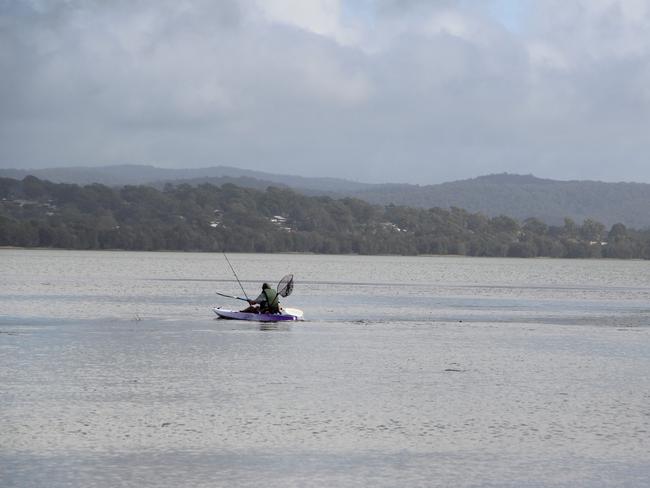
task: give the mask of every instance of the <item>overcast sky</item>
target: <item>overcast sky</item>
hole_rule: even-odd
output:
[[[650,0],[0,0],[0,168],[21,168],[80,165],[151,164],[162,167],[195,167],[221,165],[309,176],[333,176],[371,182],[435,183],[499,172],[528,173],[551,178],[650,182]]]

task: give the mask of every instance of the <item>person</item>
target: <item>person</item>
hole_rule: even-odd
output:
[[[251,305],[242,312],[263,313],[279,313],[279,296],[277,292],[266,283],[262,284],[262,291],[256,299],[247,301]]]

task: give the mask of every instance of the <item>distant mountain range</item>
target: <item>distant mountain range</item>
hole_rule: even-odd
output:
[[[101,167],[67,167],[40,169],[0,169],[0,176],[21,179],[28,175],[58,183],[72,183],[81,185],[99,183],[109,186],[138,185],[162,186],[166,183],[186,183],[191,184],[210,183],[218,185],[225,183],[233,183],[243,187],[264,188],[271,186],[284,186],[306,191],[323,192],[353,192],[371,188],[373,185],[365,183],[358,183],[347,180],[334,178],[315,178],[267,173],[224,166],[184,169],[171,169],[142,165],[116,165]]]
[[[642,229],[650,227],[650,184],[638,183],[609,183],[593,181],[561,181],[538,178],[532,175],[495,174],[469,179],[433,185],[387,184],[369,184],[334,178],[312,178],[288,175],[280,175],[223,166],[192,169],[164,169],[151,166],[123,165],[94,168],[86,167],[55,168],[32,170],[0,169],[0,176],[20,179],[29,174],[49,181],[81,184],[100,183],[113,186],[131,185],[148,185],[160,187],[167,183],[193,185],[207,183],[218,185],[229,183],[252,188],[265,188],[269,186],[289,187],[309,195],[326,195],[334,197],[354,197],[373,203],[385,205],[390,204],[418,207],[458,207],[473,212],[481,212],[489,216],[505,215],[522,220],[535,217],[549,224],[561,224],[566,216],[580,223],[588,217],[610,226],[619,222],[631,227]]]

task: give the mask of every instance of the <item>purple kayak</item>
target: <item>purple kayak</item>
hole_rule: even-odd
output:
[[[266,322],[294,321],[303,319],[303,313],[300,309],[282,308],[280,313],[276,314],[250,313],[219,308],[213,308],[213,310],[220,318],[227,319]]]

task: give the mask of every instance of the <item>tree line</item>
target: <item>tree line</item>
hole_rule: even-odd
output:
[[[608,229],[602,224],[589,218],[578,224],[567,217],[561,226],[548,225],[535,217],[520,221],[506,216],[490,217],[453,207],[426,209],[392,205],[374,205],[358,199],[305,196],[285,188],[270,187],[263,191],[231,185],[167,185],[161,190],[146,186],[126,186],[114,188],[98,184],[84,186],[51,182],[28,176],[23,179],[0,178],[0,246],[41,247],[47,248],[253,252],[294,252],[416,255],[420,254],[510,257],[621,258],[650,259],[650,230],[630,229],[619,223]]]

